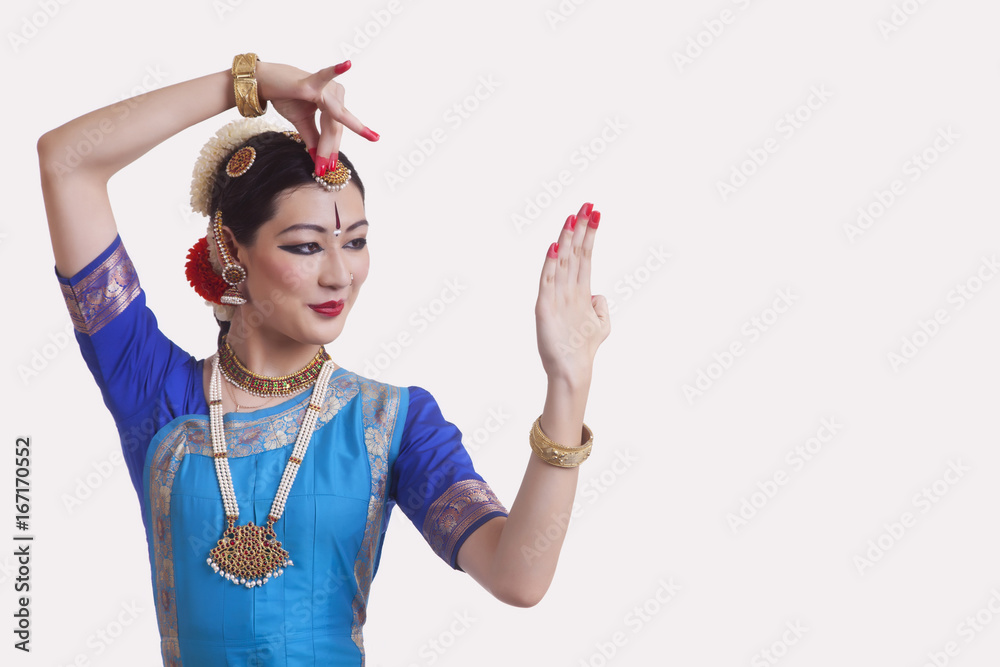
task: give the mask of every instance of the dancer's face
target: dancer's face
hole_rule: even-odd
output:
[[[240,289],[248,301],[240,307],[243,325],[266,336],[283,337],[309,345],[327,344],[338,337],[369,271],[369,254],[366,243],[368,228],[362,198],[357,186],[349,184],[340,192],[328,192],[319,186],[306,185],[279,195],[275,216],[260,227],[252,246],[235,244],[237,259],[247,270],[247,279]],[[328,302],[344,301],[342,309],[334,315]],[[335,235],[339,216],[340,236]]]

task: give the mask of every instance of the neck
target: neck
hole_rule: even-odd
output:
[[[251,371],[257,374],[271,377],[289,375],[302,369],[314,358],[321,346],[317,344],[303,343],[272,331],[266,331],[260,326],[254,327],[248,326],[240,317],[240,308],[232,320],[230,331],[226,339],[240,361]]]

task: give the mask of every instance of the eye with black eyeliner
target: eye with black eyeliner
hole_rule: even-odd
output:
[[[314,254],[322,249],[317,242],[309,242],[305,243],[292,245],[280,246],[278,247],[294,254],[309,255]],[[311,252],[308,250],[309,246],[315,246],[319,249]]]

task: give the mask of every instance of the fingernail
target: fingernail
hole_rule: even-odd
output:
[[[564,230],[571,230],[575,229],[576,220],[576,216],[570,215],[567,219],[564,225]]]
[[[588,224],[590,228],[596,229],[598,227],[601,215],[599,211],[595,211],[591,216]]]
[[[553,258],[557,258],[558,246],[558,242],[555,242],[550,245],[548,252],[548,257]]]
[[[592,212],[593,208],[593,203],[585,203],[581,209],[582,215],[586,216],[590,216]]]
[[[366,126],[362,135],[363,136],[371,141],[379,141],[380,135],[372,130]]]
[[[332,154],[330,160],[329,171],[332,171],[336,169],[338,161],[338,154]]]
[[[316,175],[320,177],[324,176],[327,170],[327,166],[330,158],[325,158],[321,156],[317,158],[316,167]]]
[[[340,74],[348,70],[351,66],[351,60],[347,60],[335,66],[334,70],[336,74]]]

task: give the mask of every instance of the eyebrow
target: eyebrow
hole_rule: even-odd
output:
[[[302,230],[315,231],[321,233],[327,233],[329,229],[324,226],[310,223],[299,223],[290,226],[278,233],[277,237],[292,231]],[[362,225],[369,225],[368,221],[363,219],[354,223],[343,231],[345,232],[349,232]]]

